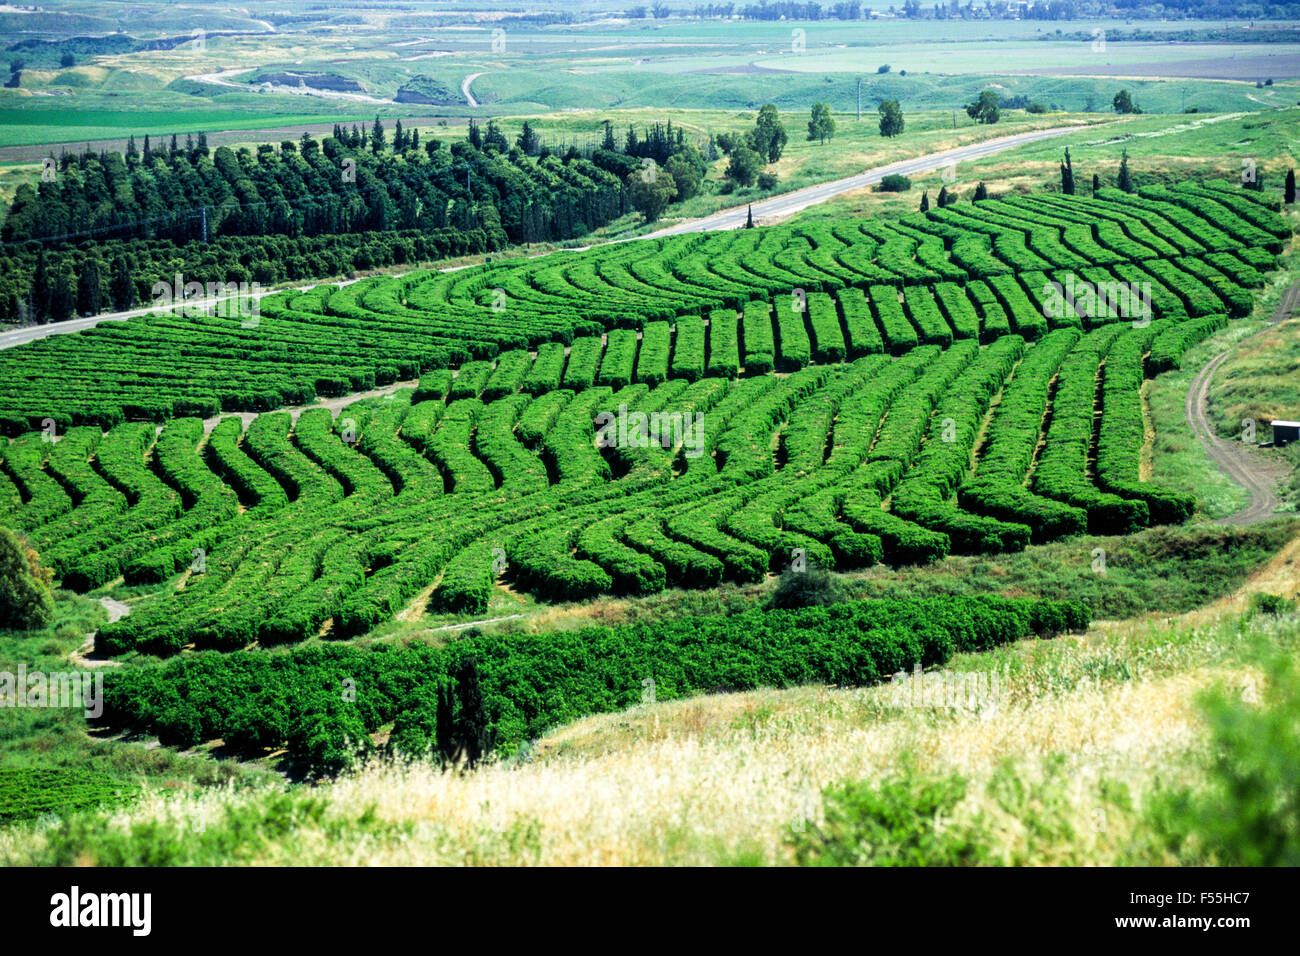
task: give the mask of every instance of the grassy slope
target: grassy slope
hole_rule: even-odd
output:
[[[40,768],[56,768],[88,771],[128,789],[143,784],[162,790],[228,783],[232,780],[257,778],[259,771],[233,762],[221,763],[179,755],[164,748],[88,737],[82,710],[7,708],[0,712],[0,772]],[[57,593],[55,622],[49,628],[31,633],[0,630],[0,671],[13,674],[21,664],[29,672],[58,673],[75,669],[68,657],[84,645],[87,634],[108,619],[101,605],[87,598],[63,591]]]
[[[823,788],[848,780],[879,781],[904,766],[926,775],[959,775],[970,782],[966,796],[938,826],[970,826],[984,835],[985,862],[1077,864],[1173,863],[1180,860],[1154,838],[1145,817],[1151,800],[1177,786],[1202,784],[1211,750],[1195,699],[1213,684],[1269,691],[1256,654],[1259,641],[1290,655],[1300,648],[1300,619],[1243,616],[1246,592],[1296,593],[1298,538],[1243,590],[1209,608],[1173,620],[1102,625],[1081,636],[1035,641],[953,661],[952,670],[985,672],[1001,681],[998,706],[977,712],[900,705],[894,687],[765,691],[648,705],[583,721],[547,735],[524,761],[461,774],[376,766],[307,794],[276,789],[149,796],[105,821],[88,816],[48,829],[16,828],[0,833],[0,859],[7,863],[96,863],[597,864],[791,863],[791,836],[824,820]]]
[[[1224,437],[1239,437],[1242,419],[1250,417],[1260,422],[1259,439],[1268,438],[1267,420],[1300,416],[1300,364],[1294,356],[1300,355],[1300,319],[1292,319],[1258,336],[1292,284],[1300,280],[1300,261],[1294,248],[1283,256],[1281,269],[1270,276],[1268,286],[1257,295],[1255,312],[1186,352],[1180,369],[1160,376],[1148,383],[1146,397],[1156,430],[1151,481],[1171,489],[1197,496],[1201,512],[1212,519],[1230,515],[1248,502],[1248,494],[1207,458],[1199,441],[1187,425],[1185,410],[1186,393],[1201,366],[1229,348],[1233,352],[1214,376],[1209,397],[1209,415],[1212,426]],[[1294,481],[1286,496],[1293,506],[1299,499]],[[1291,449],[1292,467],[1297,463]]]

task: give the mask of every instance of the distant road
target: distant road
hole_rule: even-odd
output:
[[[1075,131],[1084,127],[1076,125],[1017,134],[881,166],[850,177],[816,185],[752,204],[755,219],[784,217],[833,197],[879,183],[883,176],[893,173],[916,174],[942,168],[958,162],[981,158],[1024,144]],[[118,321],[152,312],[151,306],[125,312],[111,313],[0,332],[0,350],[56,334],[64,334],[88,329],[103,321]],[[743,206],[725,210],[625,241],[744,227],[748,208]],[[466,78],[462,88],[467,90],[472,76]],[[296,288],[309,288],[317,283],[311,282]],[[265,290],[256,295],[261,296],[277,290]]]
[[[122,313],[105,313],[97,316],[74,319],[61,322],[20,328],[0,333],[0,349],[27,343],[50,335],[71,333],[89,329],[103,321],[122,321],[132,316],[145,314],[150,309],[140,309]]]
[[[461,90],[466,100],[468,106],[473,107],[479,106],[478,102],[472,94],[470,87],[473,81],[484,74],[481,72],[466,75],[462,82]]]
[[[982,158],[1025,144],[1084,129],[1080,124],[1016,134],[935,153],[874,168],[853,176],[808,187],[751,204],[756,224],[761,219],[785,218],[803,209],[843,194],[877,184],[888,174],[912,175],[940,169],[956,163]],[[738,206],[650,233],[638,238],[657,238],[696,232],[740,228],[746,224],[749,206]]]

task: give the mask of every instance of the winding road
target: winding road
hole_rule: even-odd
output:
[[[1280,502],[1275,489],[1278,483],[1289,471],[1284,464],[1268,458],[1256,448],[1244,442],[1226,440],[1216,434],[1210,424],[1207,411],[1209,391],[1214,374],[1232,353],[1229,349],[1217,355],[1203,366],[1190,385],[1185,404],[1187,419],[1210,458],[1219,465],[1226,474],[1250,493],[1250,503],[1242,510],[1218,520],[1221,524],[1247,525],[1266,520],[1274,514]],[[1300,305],[1300,282],[1289,288],[1268,323],[1255,336],[1289,318]]]
[[[466,76],[463,80],[461,86],[461,90],[469,107],[476,107],[480,105],[472,94],[470,87],[473,81],[484,74],[483,72],[478,72]]]

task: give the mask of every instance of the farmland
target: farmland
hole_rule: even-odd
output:
[[[1270,422],[1300,418],[1300,260],[1293,243],[1300,86],[1292,12],[1200,0],[1185,9],[1090,4],[874,9],[855,3],[488,5],[408,4],[93,5],[70,0],[56,8],[0,8],[10,68],[0,107],[0,857],[3,866],[533,865],[1210,866],[1293,864],[1300,538],[1300,444],[1276,448]],[[291,913],[307,882],[281,891]]]
[[[1034,197],[948,208],[888,226],[865,220],[629,244],[449,273],[418,273],[266,298],[255,321],[161,314],[8,350],[3,470],[10,513],[67,586],[88,591],[112,582],[174,584],[98,635],[101,651],[171,653],[190,645],[222,649],[363,633],[395,615],[432,584],[432,608],[481,614],[499,578],[552,601],[759,580],[798,557],[839,569],[930,560],[951,553],[998,553],[1080,532],[1119,534],[1187,519],[1195,501],[1140,482],[1143,423],[1138,389],[1146,376],[1174,366],[1186,349],[1246,312],[1288,226],[1268,208],[1227,184],[1078,199]],[[272,408],[417,379],[419,384],[345,408],[336,420],[322,408],[291,416]],[[1142,287],[1152,303],[1109,303],[1094,290]],[[994,398],[999,402],[978,450],[977,433]],[[248,427],[221,412],[260,412]]]

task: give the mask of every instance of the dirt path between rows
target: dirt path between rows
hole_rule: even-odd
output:
[[[1216,434],[1209,423],[1207,411],[1208,396],[1213,376],[1232,352],[1225,351],[1207,362],[1198,373],[1189,388],[1185,404],[1186,417],[1210,458],[1218,464],[1226,474],[1249,492],[1252,499],[1245,508],[1216,522],[1223,524],[1246,525],[1266,520],[1274,514],[1281,501],[1275,489],[1278,483],[1289,471],[1283,463],[1268,458],[1256,448],[1243,442],[1225,440]],[[1300,281],[1288,289],[1268,323],[1256,335],[1273,327],[1290,317],[1300,303]]]
[[[107,666],[120,666],[120,662],[103,658],[95,658],[87,656],[93,653],[96,632],[91,631],[86,637],[86,642],[69,656],[70,662],[77,666],[92,668],[97,668]],[[110,623],[118,620],[130,613],[130,607],[125,603],[106,597],[101,597],[98,602],[108,611]]]
[[[418,387],[418,379],[401,381],[369,390],[336,397],[320,399],[310,404],[280,407],[271,411],[276,412],[287,412],[294,423],[303,412],[311,409],[328,408],[336,419],[341,409],[357,401],[391,395],[400,389]],[[229,417],[241,417],[245,431],[255,418],[268,412],[241,411],[243,412],[225,412],[203,420],[204,434],[208,436],[220,421]],[[453,378],[459,370],[453,371]]]

